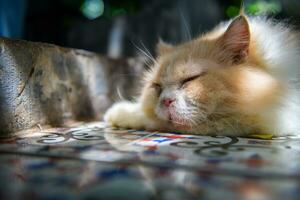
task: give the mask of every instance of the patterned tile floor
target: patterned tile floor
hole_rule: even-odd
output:
[[[256,200],[273,199],[271,200],[299,199],[300,193],[300,137],[293,136],[276,138],[271,140],[232,137],[179,135],[180,134],[115,129],[107,127],[102,123],[93,123],[69,129],[55,129],[33,134],[29,137],[0,140],[0,199],[45,199],[50,200],[87,199],[120,200],[124,199],[133,200],[182,200],[205,199],[235,199]]]

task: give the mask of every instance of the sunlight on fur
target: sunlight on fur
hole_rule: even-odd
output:
[[[296,81],[290,82],[298,77],[300,58],[299,38],[296,32],[283,23],[276,22],[269,19],[248,17],[241,15],[231,21],[222,23],[210,32],[188,42],[174,46],[160,42],[157,47],[157,57],[154,62],[154,66],[145,75],[145,82],[140,96],[136,102],[128,102],[124,101],[115,103],[106,113],[104,119],[113,126],[128,128],[176,132],[183,133],[209,135],[234,135],[245,136],[253,134],[270,133],[276,136],[280,135],[297,134],[300,129],[300,97]]]

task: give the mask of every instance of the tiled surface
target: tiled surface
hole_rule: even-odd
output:
[[[102,123],[94,123],[70,129],[55,129],[21,138],[0,141],[0,199],[106,199],[130,199],[144,200],[161,199],[165,200],[214,199],[245,199],[249,200],[274,199],[299,199],[300,193],[300,137],[284,137],[271,140],[249,139],[251,138],[197,136],[128,130],[119,130],[108,128]]]

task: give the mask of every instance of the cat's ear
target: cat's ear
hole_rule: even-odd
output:
[[[250,34],[249,26],[247,18],[243,15],[240,15],[234,19],[228,27],[227,29],[220,39],[220,49],[226,53],[224,55],[228,56],[234,63],[239,63],[245,60],[249,54]]]
[[[159,41],[156,47],[156,51],[157,55],[161,55],[171,52],[173,50],[173,46],[172,45],[165,42],[161,39],[159,39]]]

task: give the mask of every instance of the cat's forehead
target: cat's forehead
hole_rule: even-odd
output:
[[[162,59],[160,63],[159,64],[159,69],[157,74],[157,78],[158,78],[160,82],[170,83],[178,81],[191,76],[197,75],[210,69],[218,67],[218,65],[214,62],[210,60],[202,58],[194,58],[188,57],[184,58],[176,57],[176,55],[174,55]]]

